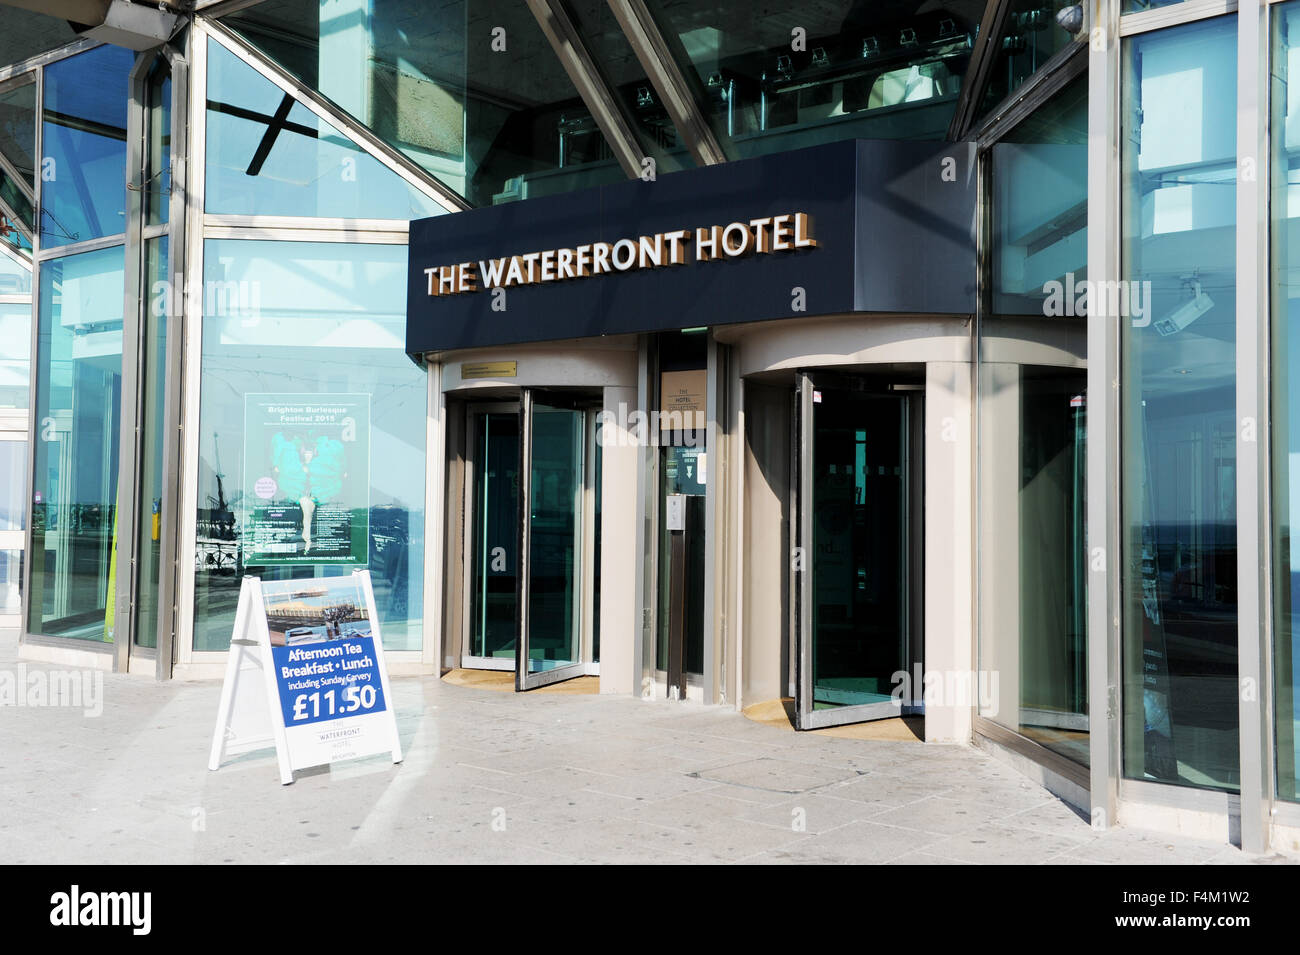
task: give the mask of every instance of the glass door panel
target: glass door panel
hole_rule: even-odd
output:
[[[584,671],[581,649],[581,561],[585,439],[585,412],[563,398],[525,389],[521,411],[524,482],[521,489],[521,554],[524,560],[519,582],[519,646],[516,659],[516,687],[522,691],[581,675]]]
[[[516,613],[518,556],[519,432],[520,422],[517,410],[471,412],[472,446],[471,557],[471,592],[467,654],[470,666],[489,666],[499,662],[504,669],[513,666],[516,650]]]
[[[847,389],[815,387],[812,375],[799,375],[797,427],[797,523],[796,706],[798,728],[804,729],[899,716],[903,712],[894,700],[895,674],[909,670],[911,520],[908,398],[899,394],[870,394]]]

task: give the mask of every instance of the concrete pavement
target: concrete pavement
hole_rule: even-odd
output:
[[[782,732],[725,709],[615,697],[505,693],[447,684],[433,677],[393,679],[393,696],[406,759],[399,767],[382,756],[302,774],[289,786],[279,785],[273,752],[247,754],[211,773],[205,766],[221,686],[104,674],[102,715],[51,706],[0,706],[0,863],[626,862],[631,863],[1233,863],[1287,860],[1277,854],[1256,860],[1227,845],[1126,829],[1095,833],[1079,814],[1007,765],[971,747],[843,739]],[[17,672],[16,635],[0,633],[0,671]],[[27,672],[54,669],[28,662]]]

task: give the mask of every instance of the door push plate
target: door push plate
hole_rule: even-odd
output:
[[[667,496],[665,513],[666,529],[670,531],[684,531],[685,519],[685,508],[686,494],[672,494]]]

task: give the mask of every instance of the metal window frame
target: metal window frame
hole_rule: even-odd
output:
[[[980,126],[968,133],[976,140],[979,148],[984,149],[1010,132],[1071,82],[1088,71],[1089,58],[1087,44],[1075,41],[1061,50],[1001,103],[989,112]]]
[[[216,18],[260,4],[263,0],[193,0],[194,12],[210,18]]]
[[[1117,324],[1101,314],[1089,315],[1087,334],[1087,386],[1089,398],[1086,523],[1089,552],[1088,599],[1088,654],[1090,737],[1089,788],[1093,828],[1103,831],[1115,824],[1119,795],[1121,741],[1119,707],[1121,621],[1119,500],[1120,486],[1119,428],[1120,406],[1119,330]],[[1120,147],[1121,43],[1119,29],[1119,0],[1095,0],[1089,49],[1088,216],[1087,256],[1089,277],[1104,279],[1120,275]]]
[[[176,653],[178,548],[180,458],[183,419],[185,335],[183,307],[179,313],[169,308],[166,314],[166,351],[164,357],[164,418],[161,425],[164,437],[164,454],[161,481],[158,629],[156,643],[156,679],[170,679]],[[188,124],[184,121],[189,94],[189,62],[181,51],[167,44],[161,51],[171,71],[171,186],[166,227],[168,239],[167,277],[174,290],[179,280],[183,287],[187,249],[186,242],[187,214]],[[150,227],[145,228],[145,238],[150,239]]]
[[[142,370],[139,363],[143,353],[144,303],[141,295],[144,260],[142,239],[144,202],[142,191],[130,187],[144,180],[145,157],[144,139],[148,121],[146,83],[157,58],[153,52],[138,53],[129,75],[128,86],[125,180],[124,300],[121,363],[121,408],[119,416],[119,457],[115,508],[117,573],[115,578],[114,671],[127,672],[134,650],[136,619],[135,597],[139,566],[136,544],[139,520],[138,491],[143,417]]]
[[[1125,37],[1178,25],[1199,19],[1209,18],[1237,12],[1238,0],[1185,0],[1181,2],[1146,11],[1122,14],[1118,23],[1119,36]]]
[[[705,525],[703,619],[702,701],[706,706],[716,703],[724,689],[719,676],[725,665],[719,654],[726,644],[725,572],[730,568],[726,559],[726,487],[724,479],[727,462],[727,449],[725,445],[727,414],[723,384],[727,375],[727,346],[719,344],[710,329],[706,349],[706,439],[704,455],[707,469],[705,487]]]
[[[195,563],[197,548],[198,477],[202,332],[202,315],[191,310],[186,295],[180,321],[185,342],[181,357],[181,427],[178,441],[180,483],[178,497],[175,604],[177,608],[174,655],[176,665],[189,665],[199,662],[225,662],[228,652],[203,652],[203,659],[197,659],[194,650]],[[185,219],[189,227],[183,235],[184,256],[180,271],[186,289],[201,288],[205,231],[201,224],[203,220],[206,135],[207,33],[196,16],[186,41],[189,66],[189,99],[177,113],[186,117],[189,161],[183,170]]]
[[[424,364],[428,381],[426,395],[426,451],[424,565],[422,615],[422,662],[436,674],[442,671],[444,656],[445,545],[444,539],[447,522],[447,408],[442,390],[443,364],[436,360],[426,360]]]
[[[1237,150],[1239,171],[1255,166],[1255,176],[1238,175],[1236,191],[1236,409],[1238,421],[1236,447],[1239,725],[1240,743],[1240,834],[1242,851],[1262,852],[1268,849],[1275,787],[1273,748],[1274,698],[1272,679],[1272,532],[1271,463],[1273,453],[1271,411],[1270,192],[1271,174],[1269,76],[1271,39],[1269,6],[1266,0],[1239,0],[1237,20]],[[1244,691],[1251,683],[1258,689],[1254,696]],[[1253,424],[1256,435],[1246,434]]]

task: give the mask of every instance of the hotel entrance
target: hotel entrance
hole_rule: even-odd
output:
[[[922,537],[922,385],[813,370],[796,375],[792,477],[793,492],[792,641],[796,729],[809,729],[895,717],[920,711],[907,692],[899,703],[893,695],[921,658],[923,590]]]
[[[451,406],[464,414],[464,589],[462,666],[468,669],[514,670],[516,690],[528,690],[599,671],[599,589],[600,451],[595,437],[600,398],[577,393],[522,388],[516,400],[477,402]]]

